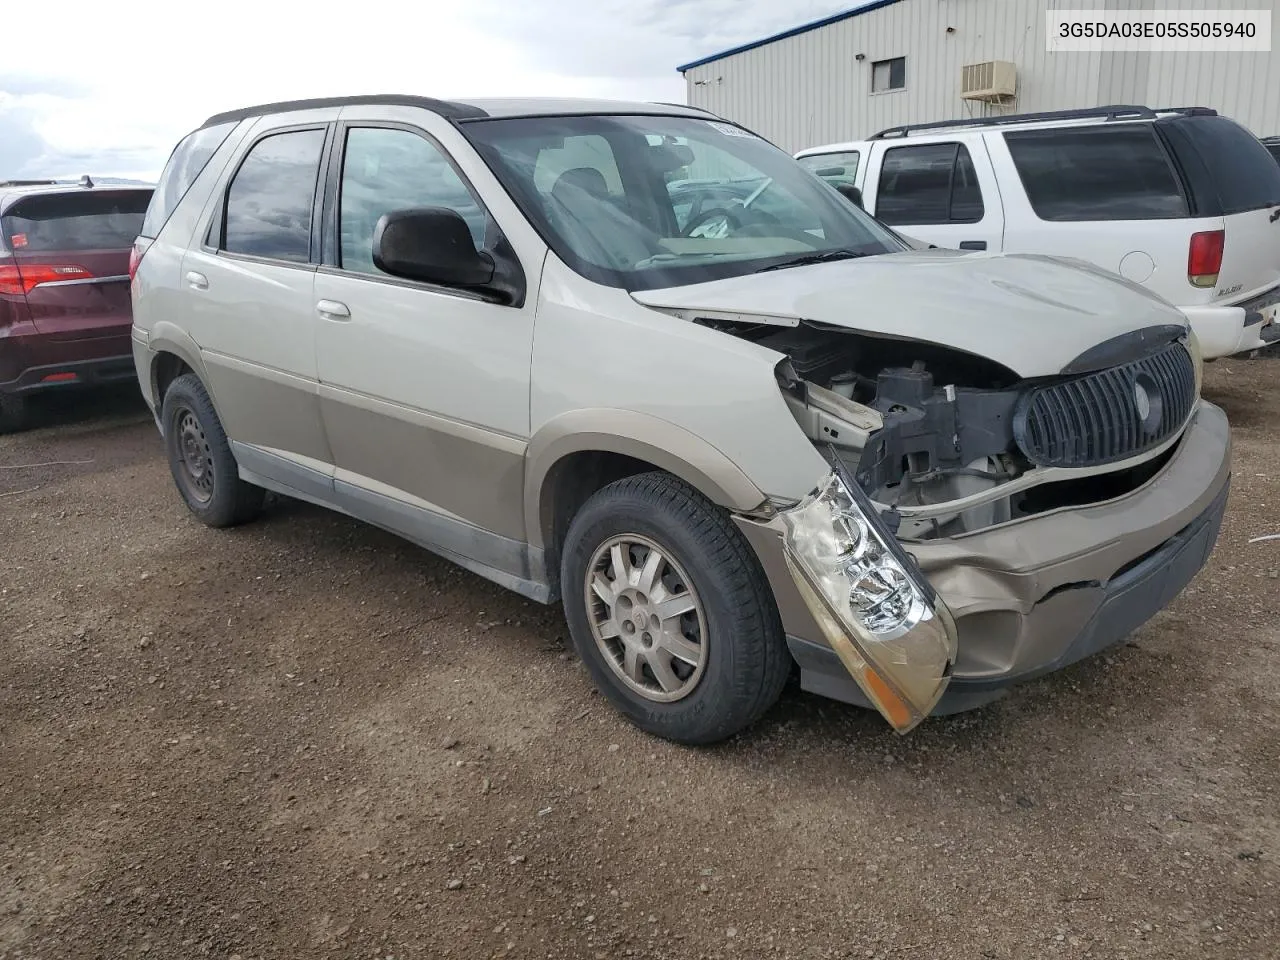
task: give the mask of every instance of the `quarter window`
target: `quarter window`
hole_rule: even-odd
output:
[[[1051,221],[1141,220],[1187,217],[1187,204],[1166,154],[1149,123],[1012,132],[1003,135],[1032,207],[1039,219]]]
[[[286,132],[265,137],[253,146],[232,181],[227,194],[223,250],[234,253],[304,263],[309,261],[315,193],[325,131],[317,129]]]
[[[890,225],[973,223],[984,219],[984,204],[972,158],[965,145],[957,143],[936,143],[892,148],[887,151],[881,170],[876,201],[876,217]]]
[[[350,129],[347,135],[340,196],[340,265],[346,270],[383,275],[373,263],[373,237],[377,223],[384,214],[400,210],[423,207],[441,207],[453,210],[466,220],[477,250],[484,247],[487,215],[439,147],[424,137],[407,130],[369,127]]]
[[[872,92],[876,93],[904,89],[906,64],[905,57],[899,57],[875,62],[872,66]]]
[[[205,167],[236,125],[229,122],[192,132],[179,143],[166,164],[141,228],[141,235],[154,239]]]

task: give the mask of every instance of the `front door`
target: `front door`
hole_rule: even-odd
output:
[[[533,296],[519,306],[500,305],[478,294],[399,279],[373,265],[373,236],[378,221],[387,212],[416,207],[446,207],[465,218],[477,250],[492,250],[501,238],[497,224],[439,140],[423,129],[437,119],[411,108],[378,108],[349,120],[349,107],[339,126],[330,183],[325,265],[317,273],[312,307],[318,320],[316,348],[323,420],[333,450],[336,492],[351,512],[452,555],[520,576],[524,558],[523,475],[529,424],[529,375],[533,338]]]

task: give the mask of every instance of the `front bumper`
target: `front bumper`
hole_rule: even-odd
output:
[[[1202,401],[1170,462],[1142,488],[1113,501],[1039,515],[953,539],[905,544],[955,617],[958,634],[958,657],[948,689],[934,711],[935,715],[970,709],[995,699],[1009,686],[1065,667],[1124,639],[1172,601],[1204,565],[1216,541],[1228,497],[1231,442],[1226,415],[1214,405]],[[780,523],[736,520],[758,554],[772,587],[804,689],[827,697],[866,706],[868,701],[829,646],[794,585],[784,562]]]

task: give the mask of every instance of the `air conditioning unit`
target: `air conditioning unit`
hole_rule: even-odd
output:
[[[1017,68],[1013,62],[996,60],[962,66],[961,91],[962,99],[992,102],[1000,102],[1016,95]]]

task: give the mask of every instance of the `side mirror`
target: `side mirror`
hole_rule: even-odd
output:
[[[860,189],[850,184],[841,184],[835,188],[851,202],[859,208],[863,208],[863,198]]]
[[[373,262],[377,268],[391,275],[445,286],[470,288],[483,287],[494,281],[495,263],[488,253],[476,251],[468,224],[455,210],[437,207],[424,207],[390,212],[378,219],[373,236]]]

